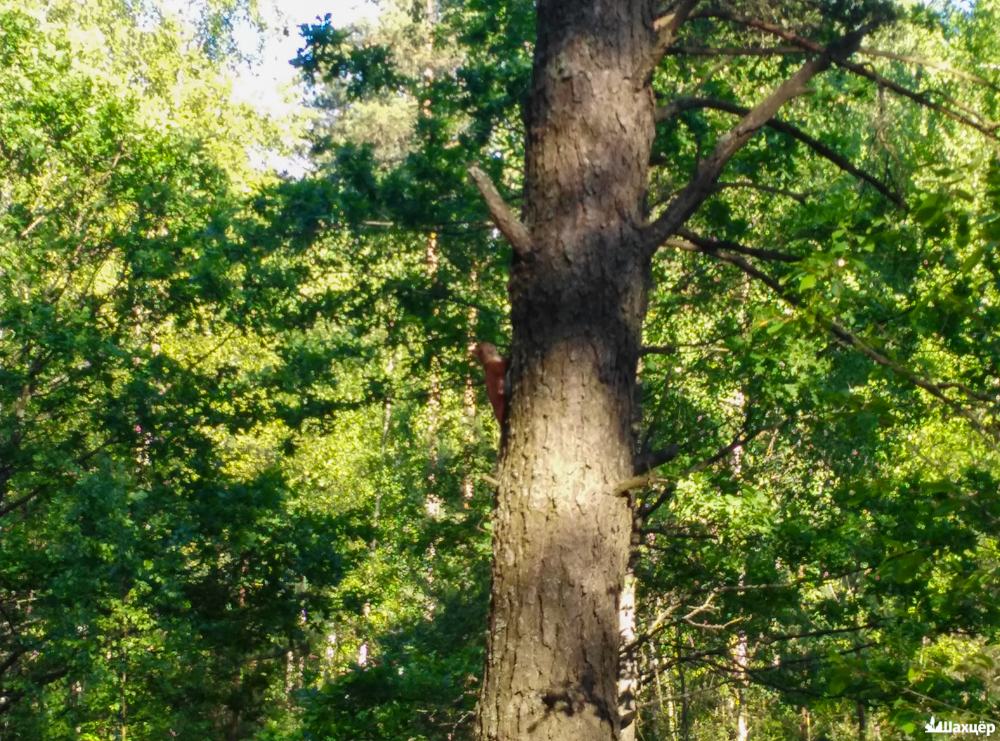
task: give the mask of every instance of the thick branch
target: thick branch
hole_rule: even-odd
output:
[[[790,100],[804,93],[810,80],[830,66],[835,56],[850,54],[860,42],[865,30],[859,30],[848,35],[839,42],[803,64],[796,73],[782,83],[754,108],[747,112],[738,124],[719,139],[712,154],[699,162],[694,177],[658,218],[647,227],[644,237],[646,252],[651,254],[669,237],[678,230],[710,194],[724,167],[736,152]]]
[[[828,146],[818,139],[808,134],[799,128],[779,118],[771,118],[765,125],[798,141],[835,165],[840,169],[869,184],[885,197],[902,209],[906,206],[901,196],[893,191],[888,185],[856,166],[851,161]],[[707,108],[744,116],[751,110],[746,107],[729,101],[712,98],[692,98],[677,99],[657,110],[656,117],[658,121],[668,120],[684,110]]]
[[[498,229],[511,244],[516,253],[523,257],[527,256],[532,250],[532,240],[528,230],[504,200],[487,174],[477,166],[471,166],[468,171],[470,176],[476,185],[485,201],[492,220]]]
[[[657,65],[675,39],[679,30],[697,4],[699,0],[681,0],[672,11],[660,16],[654,20],[654,30],[657,36],[652,56],[649,62],[650,70]]]

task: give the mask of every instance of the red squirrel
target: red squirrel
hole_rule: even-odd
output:
[[[473,349],[473,354],[479,361],[484,368],[486,392],[498,423],[502,428],[504,423],[508,393],[506,376],[509,364],[509,360],[501,356],[495,345],[487,342],[479,342]]]

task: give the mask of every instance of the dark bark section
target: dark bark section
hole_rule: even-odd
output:
[[[524,224],[530,238],[530,250],[516,250],[510,285],[512,312],[512,396],[501,460],[494,528],[494,556],[490,640],[478,722],[480,739],[613,739],[621,736],[618,690],[620,636],[619,611],[628,560],[632,518],[627,498],[613,495],[617,483],[632,476],[635,447],[632,431],[636,368],[649,283],[649,253],[643,249],[642,226],[648,162],[654,131],[654,102],[647,75],[657,44],[652,1],[589,0],[585,2],[541,0],[528,124]]]

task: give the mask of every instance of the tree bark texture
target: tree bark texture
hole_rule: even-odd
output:
[[[648,163],[654,132],[654,101],[649,83],[650,57],[654,53],[653,4],[647,0],[540,0],[532,87],[528,104],[523,226],[530,248],[517,250],[510,281],[513,332],[511,354],[512,391],[500,461],[498,495],[494,521],[494,552],[490,637],[478,719],[479,737],[484,740],[620,739],[628,722],[619,710],[620,616],[629,553],[632,517],[627,498],[613,494],[616,485],[632,476],[635,442],[632,427],[636,372],[650,280],[649,257],[641,242]]]

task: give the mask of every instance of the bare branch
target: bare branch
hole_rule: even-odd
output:
[[[15,647],[10,654],[0,665],[0,674],[6,673],[28,649],[24,647]]]
[[[743,430],[732,439],[730,443],[717,449],[713,454],[691,465],[681,475],[685,477],[706,469],[722,460],[734,452],[737,448],[741,448],[766,431],[778,429],[790,420],[786,419],[778,423],[761,427],[752,431],[746,431],[746,423]],[[653,510],[644,511],[646,516]]]
[[[855,165],[848,159],[831,148],[818,139],[808,134],[798,127],[779,118],[771,118],[765,125],[796,140],[805,145],[840,169],[869,184],[890,201],[900,207],[905,209],[905,203],[901,196],[880,180]],[[751,109],[732,102],[713,98],[679,98],[656,110],[656,117],[658,121],[668,120],[683,111],[700,108],[708,108],[743,116],[747,115]]]
[[[963,70],[957,69],[945,63],[939,61],[916,56],[897,53],[863,46],[858,49],[859,54],[879,58],[884,58],[944,72],[951,75],[989,88],[1000,93],[1000,85],[987,79]]]
[[[930,100],[927,93],[914,91],[879,74],[862,65],[845,61],[838,61],[839,65],[852,72],[917,103],[978,131],[994,141],[1000,141],[1000,135],[996,132],[1000,125],[992,122],[980,123],[945,106]]]
[[[0,507],[0,518],[30,503],[46,490],[46,484],[42,483],[36,486],[21,496],[13,500],[4,502],[5,495],[0,495],[0,502],[4,503]],[[73,460],[74,465],[80,466],[111,445],[120,441],[120,437],[116,435],[111,435],[98,445],[85,452]]]
[[[955,384],[934,382],[909,369],[875,349],[867,342],[838,322],[813,312],[811,315],[818,324],[829,332],[840,344],[857,350],[877,364],[887,368],[940,401],[965,419],[976,429],[992,438],[994,434],[984,426],[971,410],[945,393],[948,388],[961,388]],[[732,265],[771,288],[777,296],[793,307],[800,309],[804,308],[799,298],[785,289],[778,280],[758,269],[744,258],[724,248],[723,243],[697,235],[681,228],[677,233],[687,241],[677,241],[674,245],[683,250],[700,252]],[[974,392],[965,394],[978,401],[992,401],[988,396]]]
[[[532,240],[528,230],[504,200],[487,174],[477,166],[471,166],[468,171],[470,176],[476,185],[485,201],[492,220],[498,229],[511,244],[516,253],[523,257],[528,255],[532,250]]]
[[[696,590],[691,594],[702,594],[712,591],[724,593],[741,593],[751,591],[778,590],[791,589],[804,585],[814,587],[860,575],[866,576],[876,571],[887,563],[904,557],[921,550],[919,548],[910,549],[888,556],[879,563],[872,565],[862,566],[831,574],[825,572],[818,580],[808,576],[802,576],[786,582],[764,583],[743,583],[718,585]]]
[[[697,532],[677,526],[662,526],[644,526],[638,532],[642,535],[651,535],[655,536],[660,535],[672,538],[706,540],[714,540],[718,538],[718,527],[714,525],[710,532]]]
[[[763,56],[800,55],[805,52],[802,48],[794,46],[774,46],[770,47],[760,46],[736,47],[712,47],[682,46],[672,45],[665,50],[665,55],[682,55],[715,57],[726,56]]]
[[[833,635],[878,629],[882,627],[883,623],[873,620],[863,624],[838,628],[818,629],[796,633],[780,634],[769,634],[756,641],[758,644],[768,645],[779,642],[799,640],[805,638],[823,637]]]
[[[628,644],[624,645],[621,650],[626,653],[635,651],[657,634],[669,626],[690,620],[703,613],[714,609],[714,601],[718,593],[710,593],[701,604],[691,607],[687,613],[675,618],[674,615],[681,606],[681,602],[672,602],[662,609],[640,636]]]
[[[673,444],[659,450],[646,452],[638,456],[635,461],[635,469],[636,473],[644,473],[649,471],[673,460],[680,454],[680,446]]]
[[[790,100],[806,92],[809,81],[829,67],[835,57],[849,54],[856,48],[867,29],[861,29],[847,35],[838,42],[806,62],[789,78],[782,83],[754,108],[747,112],[738,124],[719,139],[712,154],[699,162],[694,177],[658,218],[646,227],[644,239],[646,252],[651,255],[664,241],[678,230],[710,194],[724,167],[736,152]]]
[[[649,517],[653,513],[666,503],[673,495],[676,491],[676,481],[671,481],[666,483],[663,489],[654,501],[647,502],[640,507],[638,513],[637,518],[640,523],[645,522]]]
[[[738,448],[743,446],[767,430],[775,429],[785,423],[784,421],[779,424],[766,426],[750,432],[743,430],[728,444],[719,448],[711,455],[691,465],[676,477],[666,478],[656,473],[652,466],[648,467],[646,472],[632,477],[618,484],[612,491],[614,495],[619,496],[632,490],[656,484],[664,484],[665,488],[656,500],[639,508],[640,519],[645,519],[671,496],[678,480],[708,468],[721,460]],[[669,448],[663,451],[665,460],[655,465],[662,465],[676,458],[680,451]]]
[[[777,195],[792,199],[801,204],[805,204],[811,194],[808,194],[779,187],[760,184],[747,180],[738,180],[736,181],[720,181],[716,183],[716,191],[720,191],[728,188],[733,189],[747,189],[754,190],[773,195]]]
[[[983,124],[929,99],[927,93],[915,91],[883,76],[863,65],[850,61],[843,55],[832,60],[839,66],[880,86],[978,131],[994,141],[1000,141],[997,130],[1000,125],[992,123]],[[713,17],[726,20],[760,30],[799,46],[805,50],[819,52],[822,48],[819,44],[774,24],[721,10],[700,14],[701,17]]]
[[[763,259],[774,261],[790,263],[800,262],[802,258],[792,254],[770,249],[746,246],[732,241],[724,240],[715,240],[719,247],[734,252]]]
[[[677,345],[644,345],[640,350],[640,355],[644,356],[649,355],[666,355],[671,356],[677,353],[679,346]]]
[[[736,335],[727,334],[723,336],[710,338],[700,342],[669,344],[671,345],[660,345],[642,346],[640,349],[640,356],[655,355],[663,355],[670,356],[675,355],[684,350],[694,350],[699,349],[713,353],[725,353],[729,351],[722,343]]]
[[[0,517],[4,517],[11,512],[29,503],[46,489],[42,486],[37,486],[26,494],[18,498],[4,504],[0,509]]]

